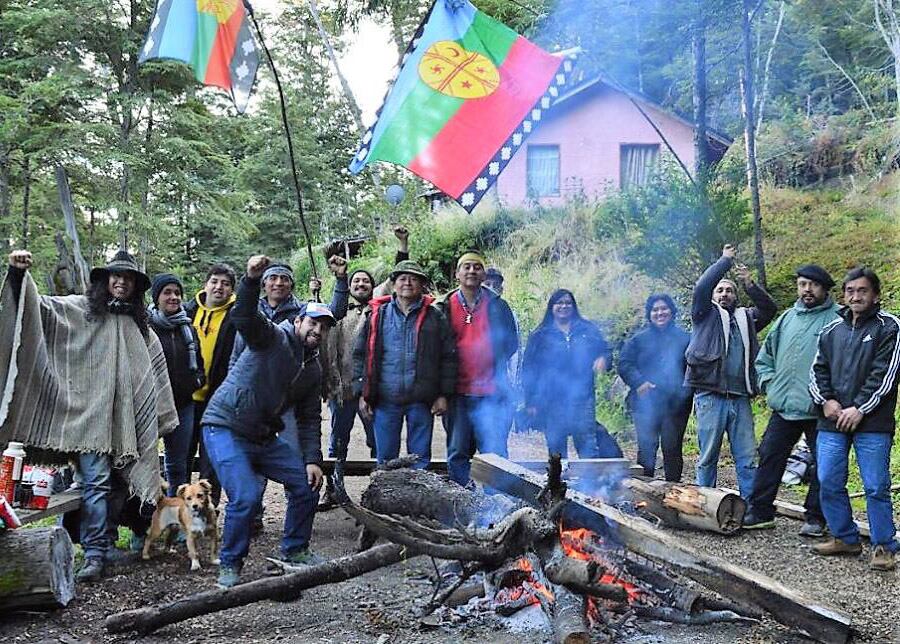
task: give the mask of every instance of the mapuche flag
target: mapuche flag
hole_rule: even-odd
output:
[[[155,58],[180,60],[191,66],[198,81],[204,84],[219,87],[229,92],[239,112],[243,112],[249,99],[258,66],[258,56],[255,43],[252,37],[245,8],[241,0],[159,0],[149,33],[139,56],[139,64]]]
[[[365,134],[349,169],[356,174],[369,162],[380,160],[402,165],[443,191],[470,212],[491,186],[556,97],[571,68],[571,61],[548,53],[464,0],[437,0],[406,50],[399,72],[377,116],[376,122]]]

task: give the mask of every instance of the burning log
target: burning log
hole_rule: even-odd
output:
[[[725,534],[733,534],[740,530],[747,505],[739,495],[714,488],[708,488],[695,485],[675,483],[643,477],[631,477],[623,480],[623,486],[632,492],[634,499],[645,504],[643,509],[658,517],[665,523],[674,527],[705,530]]]
[[[74,568],[74,548],[67,532],[60,526],[43,528],[10,530],[0,535],[0,608],[4,611],[16,609],[40,609],[64,607],[75,597]]]
[[[675,608],[667,607],[637,606],[630,607],[637,616],[655,620],[688,625],[706,625],[725,622],[734,623],[756,624],[760,621],[730,611],[718,611],[706,610],[695,613],[686,612]]]
[[[152,632],[164,626],[202,615],[248,604],[265,599],[288,601],[297,599],[300,591],[321,585],[341,582],[402,560],[409,555],[404,547],[392,543],[376,547],[364,553],[339,558],[286,575],[261,579],[241,584],[228,589],[213,590],[199,593],[165,604],[116,613],[107,617],[105,626],[108,633],[120,633],[134,631],[144,634]]]
[[[698,551],[693,547],[655,527],[644,519],[628,515],[615,508],[581,493],[569,491],[567,503],[562,512],[563,518],[573,525],[581,525],[605,534],[610,531],[632,552],[660,562],[708,588],[741,604],[764,610],[780,622],[822,642],[843,644],[848,641],[851,629],[849,616],[809,598],[762,574],[742,568],[719,558]],[[545,485],[542,477],[496,455],[477,455],[472,461],[472,477],[483,484],[535,504]]]

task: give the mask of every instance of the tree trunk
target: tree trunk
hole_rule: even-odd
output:
[[[11,153],[8,145],[0,143],[0,221],[4,226],[9,221],[11,197],[10,186],[10,179]]]
[[[779,13],[771,43],[767,55],[763,73],[762,87],[759,95],[758,102],[756,129],[757,133],[762,125],[764,117],[766,99],[767,99],[771,65],[774,53],[780,34],[786,10],[786,1],[782,0],[779,6]]]
[[[22,239],[21,248],[28,248],[29,226],[30,204],[31,173],[30,162],[30,158],[26,156],[23,161],[23,194],[22,217]]]
[[[695,125],[694,136],[695,161],[694,166],[696,176],[701,185],[705,184],[706,172],[709,165],[710,154],[707,130],[707,80],[706,57],[706,19],[703,0],[696,0],[694,8],[695,16],[692,31],[693,77],[693,116]]]
[[[744,128],[746,152],[746,169],[748,188],[750,192],[754,231],[754,254],[758,277],[757,281],[763,288],[767,288],[767,280],[763,245],[762,222],[756,153],[756,134],[755,130],[752,58],[752,31],[750,16],[753,6],[752,0],[743,0],[742,13],[742,32],[743,60],[741,80],[742,108],[745,128]]]
[[[733,534],[741,529],[743,517],[745,513],[747,504],[739,495],[725,492],[715,488],[708,488],[695,485],[675,483],[654,479],[632,477],[624,480],[623,485],[630,490],[636,501],[646,504],[643,509],[658,517],[665,523],[674,527],[703,530],[725,534]]]
[[[400,514],[412,517],[433,519],[447,526],[458,524],[467,525],[475,518],[479,505],[478,498],[469,490],[453,482],[423,470],[399,469],[377,471],[372,474],[371,481],[362,495],[361,504],[364,508],[382,514]]]
[[[14,609],[40,609],[64,607],[75,597],[74,570],[74,548],[67,532],[61,526],[43,528],[10,530],[0,536],[0,613]]]
[[[221,589],[202,592],[162,605],[131,610],[113,614],[106,618],[105,628],[110,633],[136,631],[143,634],[152,632],[164,626],[202,615],[220,611],[267,599],[286,601],[298,599],[300,591],[322,585],[341,582],[403,560],[405,553],[403,546],[388,544],[375,547],[363,553],[343,557],[282,576],[265,578],[241,584],[228,589]]]

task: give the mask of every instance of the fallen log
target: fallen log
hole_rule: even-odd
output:
[[[0,612],[16,609],[43,609],[64,607],[75,597],[74,570],[74,547],[68,534],[61,526],[42,528],[9,530],[0,534]]]
[[[658,517],[666,524],[674,527],[704,530],[724,534],[734,534],[740,530],[747,505],[740,495],[715,488],[702,487],[696,485],[675,483],[643,477],[630,477],[624,479],[622,483],[631,493],[634,500],[645,504],[642,509]]]
[[[635,615],[648,619],[688,625],[707,625],[715,623],[733,623],[756,624],[759,620],[740,615],[734,612],[725,610],[714,611],[706,610],[695,613],[688,613],[676,608],[645,606],[636,605],[631,608]]]
[[[851,621],[849,616],[809,598],[760,573],[741,568],[720,558],[703,553],[679,539],[655,527],[647,521],[627,514],[598,500],[574,491],[567,491],[568,502],[563,509],[563,517],[572,525],[579,525],[604,534],[611,533],[630,550],[647,558],[662,562],[668,567],[712,590],[741,604],[747,604],[770,613],[779,622],[822,642],[844,644],[850,637]],[[484,454],[473,458],[471,476],[482,484],[533,503],[544,488],[544,478],[496,455]]]
[[[469,490],[456,483],[422,470],[414,469],[376,470],[362,495],[360,504],[365,508],[381,514],[401,514],[412,517],[433,519],[447,526],[461,525],[465,526],[472,522],[480,508],[479,498]]]
[[[296,599],[302,590],[322,585],[341,582],[398,562],[411,555],[405,547],[395,544],[385,544],[362,553],[342,557],[289,574],[261,579],[236,585],[231,588],[206,591],[185,597],[169,603],[115,613],[106,617],[105,628],[110,633],[136,632],[146,634],[168,625],[198,616],[245,605],[265,599],[288,601]]]

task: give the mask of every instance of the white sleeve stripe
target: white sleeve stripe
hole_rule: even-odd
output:
[[[863,414],[867,414],[874,410],[880,403],[882,398],[893,386],[896,378],[898,366],[900,363],[900,336],[895,336],[893,353],[884,379],[881,385],[865,403],[858,408]],[[900,332],[900,320],[889,313],[878,312],[878,316],[887,317],[893,320]]]
[[[817,404],[822,405],[826,402],[820,391],[816,381],[816,376],[814,368],[819,359],[820,351],[817,349],[816,355],[810,368],[810,378],[809,391],[813,399]]]
[[[826,402],[819,389],[816,379],[814,368],[819,359],[820,351],[817,347],[816,355],[810,368],[810,383],[808,388],[813,399],[817,404],[822,405]],[[828,333],[844,320],[839,317],[823,327],[820,333],[820,341],[822,336]]]

